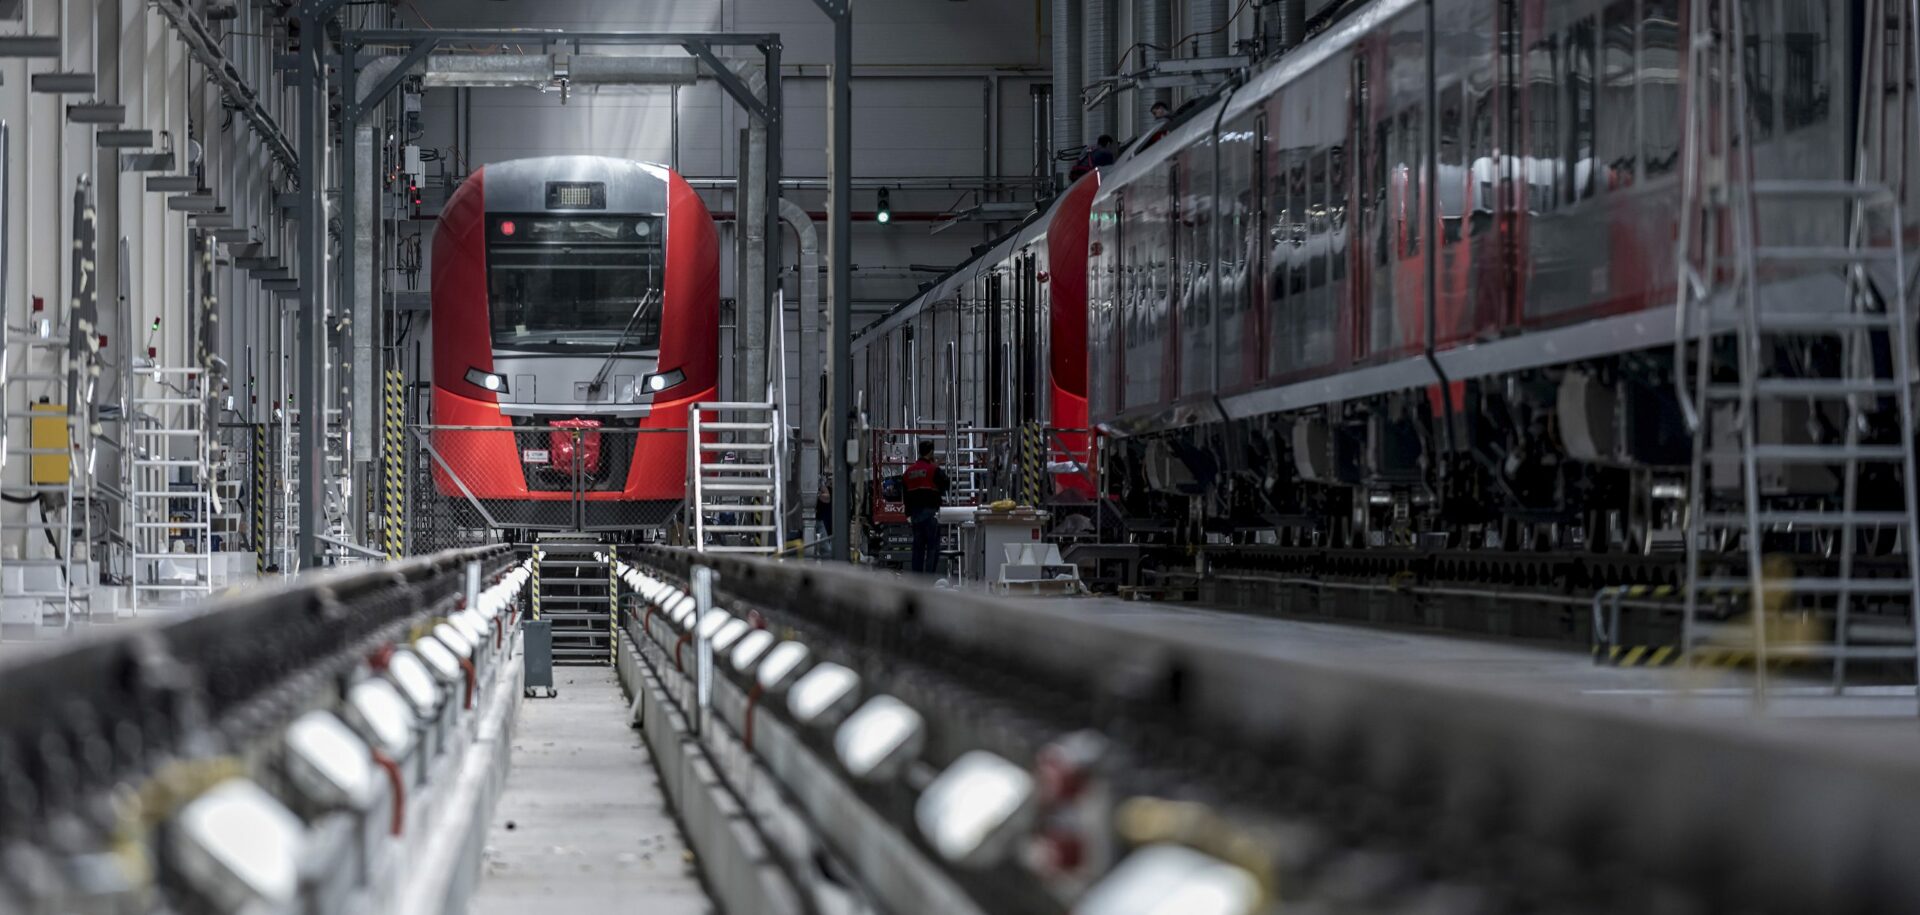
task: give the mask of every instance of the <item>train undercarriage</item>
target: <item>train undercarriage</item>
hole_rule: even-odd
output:
[[[1298,547],[1529,551],[1565,550],[1592,554],[1676,555],[1684,551],[1694,441],[1675,385],[1671,351],[1639,351],[1581,363],[1515,372],[1325,404],[1311,409],[1205,423],[1176,430],[1104,440],[1102,482],[1132,541],[1168,544],[1263,544]],[[1839,510],[1842,475],[1830,467],[1810,466],[1776,472],[1764,481],[1772,505],[1806,513]],[[1811,399],[1785,402],[1761,417],[1771,433],[1808,444],[1833,444],[1845,439],[1843,406]],[[1833,530],[1816,526],[1777,525],[1764,531],[1763,551],[1831,557],[1841,547]],[[1703,464],[1708,509],[1739,508],[1739,474],[1730,461]],[[1861,465],[1857,505],[1898,505],[1901,493],[1893,469]],[[1891,396],[1865,414],[1862,442],[1892,441],[1898,429]],[[1780,341],[1771,356],[1782,365],[1827,361],[1838,356],[1806,341]],[[1886,554],[1897,547],[1889,532],[1857,542],[1858,555]],[[1718,533],[1703,549],[1729,553],[1743,549],[1738,533]],[[1734,435],[1732,422],[1713,423],[1717,435]]]

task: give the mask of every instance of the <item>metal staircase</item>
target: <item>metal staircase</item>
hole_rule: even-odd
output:
[[[1878,163],[1863,152],[1850,180],[1782,179],[1759,175],[1749,129],[1744,8],[1740,0],[1692,0],[1684,189],[1678,256],[1680,266],[1675,378],[1694,438],[1686,544],[1684,647],[1690,657],[1749,671],[1756,702],[1767,702],[1770,668],[1786,663],[1828,665],[1832,681],[1820,695],[1855,693],[1857,675],[1870,667],[1883,688],[1890,665],[1907,688],[1915,685],[1916,633],[1913,608],[1920,605],[1916,523],[1912,343],[1900,198],[1887,177],[1899,163]],[[1905,114],[1863,102],[1859,146],[1865,151],[1904,134]],[[1861,98],[1885,99],[1885,43],[1868,41]],[[1880,0],[1869,0],[1867,23],[1906,17]]]
[[[773,554],[785,543],[782,498],[785,489],[782,421],[777,403],[712,402],[696,404],[689,412],[688,456],[691,529],[694,545],[699,551]]]
[[[534,546],[543,554],[534,588],[537,618],[551,622],[553,660],[559,664],[606,664],[611,654],[611,603],[607,562],[595,558],[595,552],[603,552],[607,546],[591,536],[559,534],[542,536]]]
[[[134,414],[127,430],[132,438],[129,538],[133,565],[128,608],[132,615],[184,609],[208,597],[212,590],[212,528],[215,515],[210,461],[207,372],[201,368],[138,366],[133,371],[136,388],[130,403]]]

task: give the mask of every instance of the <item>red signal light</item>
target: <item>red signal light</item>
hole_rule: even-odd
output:
[[[516,226],[514,222],[510,220],[505,220],[500,225],[500,231],[503,236],[513,236],[516,231]]]

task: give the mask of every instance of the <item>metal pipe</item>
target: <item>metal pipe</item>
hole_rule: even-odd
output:
[[[821,413],[819,387],[810,380],[820,376],[821,358],[818,336],[821,323],[819,290],[820,282],[819,241],[815,222],[805,210],[784,197],[780,202],[782,218],[793,230],[798,246],[798,296],[797,301],[799,342],[797,376],[800,380],[798,421],[790,424],[800,428],[797,476],[802,497],[817,496],[820,448],[818,437]]]
[[[1046,194],[1058,170],[1054,158],[1054,121],[1052,117],[1054,93],[1052,83],[1035,83],[1030,88],[1032,119],[1031,130],[1032,134],[1031,171],[1037,196]]]
[[[553,82],[563,70],[571,85],[687,85],[696,82],[699,64],[691,57],[519,54],[484,55],[435,54],[429,57],[421,83],[428,87],[489,87],[544,86]]]
[[[1081,108],[1085,87],[1114,75],[1118,26],[1117,0],[1083,0],[1082,76],[1079,83],[1065,100],[1070,104]],[[1091,109],[1085,109],[1080,137],[1084,140],[1097,140],[1098,136],[1116,133],[1117,108],[1110,97]],[[1056,137],[1056,147],[1069,141],[1064,137]]]
[[[851,286],[852,101],[850,88],[852,64],[852,4],[843,2],[835,8],[825,4],[834,22],[834,69],[828,98],[831,120],[830,169],[833,178],[830,258],[832,266],[828,369],[831,376],[829,419],[833,498],[831,529],[834,533],[830,556],[837,563],[850,559],[852,482],[847,452],[852,437],[851,340],[852,333]]]
[[[1161,61],[1170,57],[1170,0],[1136,0],[1134,7],[1134,34],[1139,64],[1135,71],[1150,70]],[[1151,108],[1155,103],[1168,101],[1166,90],[1142,88],[1135,89],[1135,134],[1144,135],[1152,122]]]
[[[1050,176],[1060,170],[1053,164],[1055,152],[1085,144],[1080,96],[1082,85],[1082,4],[1088,0],[1052,0],[1052,114],[1051,141],[1046,148],[1047,156],[1035,158]],[[1039,136],[1036,130],[1036,154],[1040,148]],[[1040,89],[1037,85],[1034,90],[1037,103]],[[1099,4],[1105,0],[1090,0]]]

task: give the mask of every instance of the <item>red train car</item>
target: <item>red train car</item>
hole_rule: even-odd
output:
[[[433,479],[440,494],[472,503],[493,527],[598,529],[655,526],[669,519],[684,499],[687,449],[684,431],[686,427],[690,404],[715,397],[719,295],[717,235],[709,211],[681,176],[659,165],[594,156],[556,156],[495,163],[475,171],[450,198],[438,221],[432,244]]]
[[[1088,214],[1100,181],[1098,173],[1086,176],[1018,228],[859,333],[853,342],[854,390],[869,427],[876,431],[868,468],[869,522],[882,527],[904,523],[900,500],[888,482],[904,466],[914,438],[931,438],[944,450],[950,432],[955,445],[973,452],[946,458],[952,471],[987,489],[1010,489],[1009,479],[987,479],[994,471],[979,465],[981,450],[1012,441],[1016,430],[1036,422],[1052,431],[1044,446],[1049,467],[1041,497],[1052,503],[1086,503],[1097,491],[1088,458],[1086,333]]]

